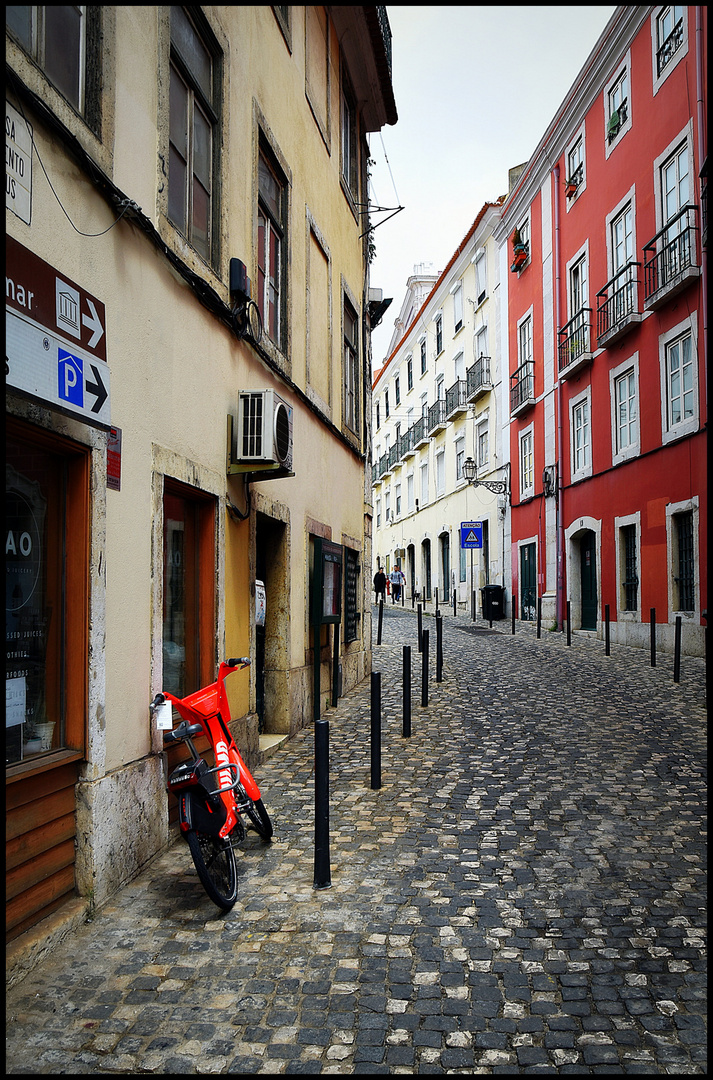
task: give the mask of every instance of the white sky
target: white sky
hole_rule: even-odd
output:
[[[483,205],[507,192],[508,169],[529,159],[616,7],[568,6],[386,6],[392,33],[392,77],[399,122],[369,136],[371,156],[374,160],[369,202],[388,207],[402,205],[406,208],[375,230],[376,257],[371,268],[371,285],[394,299],[372,336],[374,372],[381,368],[405,293],[406,283],[416,264],[431,263],[436,274],[443,269]],[[372,224],[389,215],[372,214]]]

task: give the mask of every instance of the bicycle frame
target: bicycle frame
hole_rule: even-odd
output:
[[[236,787],[241,786],[250,800],[260,800],[259,788],[242,758],[228,727],[230,711],[225,683],[226,676],[238,668],[247,666],[250,662],[246,657],[220,663],[216,682],[182,699],[168,692],[163,692],[163,698],[171,703],[189,725],[198,724],[209,741],[215,755],[215,768],[202,771],[195,768],[200,761],[188,739],[189,748],[195,753],[194,768],[190,774],[186,773],[186,783],[181,785],[181,790],[199,784],[210,791],[204,779],[209,773],[217,778],[218,787],[212,791],[222,802],[226,817],[218,832],[219,838],[226,839],[238,824],[239,814],[243,807],[236,797]],[[186,833],[195,827],[188,794],[173,788],[179,799],[180,829]]]

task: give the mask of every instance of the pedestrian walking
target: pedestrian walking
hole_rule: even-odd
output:
[[[374,577],[374,588],[376,596],[376,603],[378,604],[380,597],[385,603],[385,596],[387,580],[382,568],[379,566]]]
[[[401,582],[402,575],[400,570],[397,565],[392,571],[390,575],[390,579],[392,600],[393,603],[398,602],[400,598]]]

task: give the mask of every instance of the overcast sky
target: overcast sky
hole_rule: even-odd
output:
[[[372,337],[374,372],[382,366],[405,292],[406,282],[418,263],[433,263],[433,272],[441,272],[484,204],[507,192],[508,169],[529,159],[616,7],[569,5],[554,7],[436,6],[386,6],[392,33],[392,76],[399,123],[369,137],[373,167],[370,202],[387,207],[404,206],[403,210],[375,230],[376,257],[371,269],[371,285],[394,299]],[[372,222],[389,216],[375,213]]]

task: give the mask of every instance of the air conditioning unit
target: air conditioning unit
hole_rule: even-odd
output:
[[[273,389],[241,391],[238,398],[238,423],[235,452],[235,461],[267,465],[279,465],[291,471],[293,452],[293,410]]]

